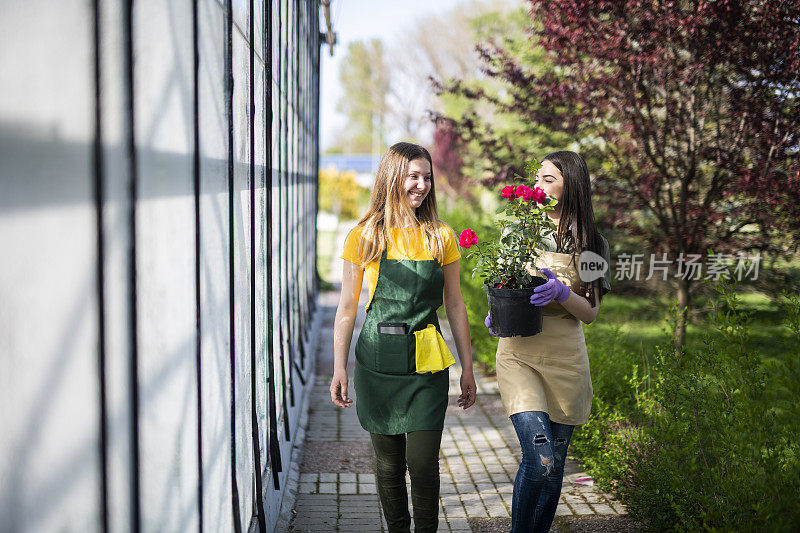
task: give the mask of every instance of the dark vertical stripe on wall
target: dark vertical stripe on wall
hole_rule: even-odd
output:
[[[322,42],[319,31],[314,32],[313,28],[319,28],[319,10],[312,9],[310,62],[311,60],[310,99],[310,111],[314,117],[311,135],[314,140],[310,152],[310,158],[311,188],[309,209],[314,226],[316,226],[316,208],[318,192],[316,184],[318,180],[317,165],[318,142],[317,129],[318,117],[317,98],[318,88],[317,84],[318,74],[318,60]],[[316,232],[310,227],[309,246],[314,250],[312,263],[310,267],[311,273],[310,285],[314,297],[310,301],[312,313],[316,311],[316,292],[318,279],[316,251]]]
[[[308,179],[310,175],[310,150],[313,145],[311,137],[313,118],[311,111],[311,96],[312,92],[311,81],[311,71],[312,65],[311,61],[313,20],[313,3],[306,1],[306,18],[304,59],[305,71],[304,77],[305,83],[305,97],[304,106],[307,118],[307,128],[305,136],[304,155],[304,171]],[[309,322],[305,329],[305,341],[310,342],[311,295],[311,279],[310,272],[311,256],[316,252],[309,245],[311,236],[309,224],[313,221],[309,221],[310,195],[312,188],[310,181],[306,181],[306,185],[304,189],[304,203],[305,223],[304,230],[305,254],[306,258],[304,276],[306,316]]]
[[[235,319],[235,294],[234,223],[234,172],[233,95],[234,81],[232,71],[232,43],[233,21],[231,0],[225,0],[225,91],[226,117],[228,129],[228,146],[227,163],[228,185],[228,211],[229,290],[229,335],[230,357],[230,387],[231,397],[230,410],[231,436],[231,478],[232,496],[231,501],[233,517],[234,530],[238,533],[242,531],[241,519],[239,511],[239,500],[236,470],[236,380]]]
[[[297,215],[297,252],[298,256],[297,265],[297,285],[296,296],[298,304],[298,323],[297,334],[300,351],[300,369],[305,368],[305,353],[304,344],[307,325],[304,296],[305,292],[304,267],[307,261],[307,251],[305,247],[305,227],[301,225],[304,219],[302,210],[305,187],[304,182],[304,156],[306,120],[305,81],[306,70],[302,61],[305,50],[305,40],[303,31],[306,24],[306,0],[298,1],[299,14],[296,35],[297,42],[296,59],[298,67],[298,94],[300,114],[299,125],[297,159],[297,193],[296,197]],[[301,378],[301,383],[304,383],[302,369],[297,372]]]
[[[305,111],[303,87],[303,77],[305,72],[300,61],[304,47],[300,38],[300,30],[303,26],[304,16],[303,1],[298,0],[297,4],[299,13],[296,33],[296,54],[298,98],[300,113],[297,148],[297,171],[295,203],[297,207],[296,222],[302,220],[300,211],[302,204],[303,182],[301,178],[303,170],[303,161],[302,157],[304,142],[304,115]],[[305,254],[302,228],[297,224],[296,235],[298,241],[296,245],[297,255],[296,287],[295,296],[298,308],[297,338],[299,343],[301,368],[304,361],[303,333],[305,329],[304,308],[301,291],[304,286],[301,264],[305,261],[300,261]],[[302,371],[298,370],[298,376],[304,385]]]
[[[284,17],[283,0],[277,0],[278,40],[278,47],[276,51],[277,59],[278,113],[279,120],[278,127],[278,178],[277,198],[278,220],[277,226],[278,238],[278,251],[277,249],[279,267],[278,286],[278,336],[281,377],[282,413],[285,429],[288,428],[287,419],[288,415],[287,406],[285,356],[286,346],[284,340],[286,334],[284,324],[285,303],[284,298],[284,284],[287,277],[283,259],[283,254],[285,237],[283,230],[285,224],[283,208],[283,198],[285,193],[284,180],[285,165],[284,158],[286,139],[285,140],[284,99],[286,88],[284,82],[284,74],[285,66],[283,58],[283,52],[286,46],[284,38]]]
[[[291,306],[289,287],[291,273],[289,266],[290,214],[288,214],[290,173],[292,169],[289,166],[289,144],[293,142],[289,135],[289,112],[290,108],[289,69],[290,25],[288,0],[285,2],[285,40],[283,50],[283,84],[286,103],[283,109],[285,136],[285,141],[283,149],[283,169],[281,187],[283,191],[281,206],[283,223],[282,227],[283,231],[282,254],[284,279],[282,294],[282,302],[286,307],[282,312],[286,318],[286,331],[284,336],[286,348],[285,356],[288,360],[288,364],[283,364],[285,386],[288,386],[289,398],[289,405],[284,404],[284,418],[285,440],[290,441],[290,424],[288,408],[295,403],[292,373],[292,364],[293,360]]]
[[[200,146],[199,123],[199,49],[198,42],[199,32],[198,9],[198,0],[193,0],[192,6],[193,88],[193,134],[194,143],[193,166],[194,195],[195,233],[195,318],[196,322],[195,329],[196,340],[195,353],[195,368],[197,392],[197,452],[198,486],[197,500],[199,521],[198,526],[199,532],[204,532],[203,491],[203,459],[202,436],[202,374],[201,359],[202,349],[201,276],[200,199]]]
[[[280,118],[279,127],[279,185],[278,189],[279,219],[278,227],[279,235],[279,260],[281,266],[279,280],[279,308],[280,312],[279,321],[280,357],[282,384],[282,414],[284,425],[284,436],[286,440],[290,440],[290,433],[289,416],[286,391],[290,383],[287,379],[287,372],[285,360],[287,344],[285,340],[287,334],[284,330],[284,316],[286,312],[285,306],[286,302],[285,295],[286,278],[288,277],[284,258],[285,250],[285,238],[284,230],[286,225],[284,207],[286,166],[285,162],[286,144],[286,109],[288,105],[288,97],[285,105],[283,99],[287,93],[286,74],[286,65],[283,52],[288,46],[288,32],[286,41],[283,37],[285,24],[284,19],[283,0],[278,0],[279,37],[278,60],[279,64],[278,81],[280,90],[279,95],[280,107],[279,114]]]
[[[287,197],[287,270],[288,274],[287,293],[289,331],[288,337],[290,350],[289,371],[289,382],[293,384],[295,355],[297,348],[295,341],[295,305],[293,293],[296,282],[296,273],[294,269],[294,221],[293,204],[295,191],[294,184],[296,141],[296,114],[297,110],[296,89],[296,72],[294,62],[294,50],[297,44],[294,40],[294,31],[297,19],[297,14],[295,8],[296,0],[290,0],[292,4],[292,9],[287,30],[287,43],[291,43],[291,46],[287,46],[287,97],[293,105],[287,105],[288,119],[291,132],[287,154]],[[290,406],[294,407],[295,403],[294,389],[290,387]],[[289,12],[289,7],[287,3],[287,15]]]
[[[312,104],[313,100],[313,48],[316,42],[312,35],[312,30],[318,32],[314,25],[314,10],[313,5],[309,9],[309,18],[307,34],[307,45],[306,60],[308,71],[306,76],[307,90],[306,102],[309,119],[308,143],[306,149],[306,169],[309,181],[306,192],[306,215],[310,215],[313,200],[312,195],[314,190],[312,178],[312,151],[315,145],[313,139],[314,117]],[[311,291],[313,284],[313,257],[317,252],[311,248],[313,234],[310,224],[315,224],[314,219],[308,219],[306,226],[306,240],[309,260],[306,268],[307,306],[309,317],[313,315],[313,295]]]
[[[310,75],[311,27],[312,16],[310,3],[306,2],[306,11],[304,40],[305,44],[303,56],[304,70],[304,108],[306,115],[306,128],[304,138],[305,139],[303,152],[304,164],[303,168],[304,176],[304,193],[303,202],[304,224],[304,242],[305,250],[304,287],[305,308],[306,316],[310,319],[310,290],[309,264],[312,251],[309,246],[310,239],[308,210],[309,206],[309,192],[311,185],[308,180],[310,176],[310,160],[309,155],[311,144],[310,132],[313,115],[311,114],[310,103],[311,86]],[[310,327],[305,327],[306,342],[309,340]]]
[[[107,424],[106,379],[106,352],[104,270],[105,254],[103,224],[104,183],[103,168],[101,106],[100,31],[100,17],[98,1],[92,3],[94,63],[94,123],[93,164],[92,168],[94,196],[96,216],[97,256],[97,284],[96,288],[98,320],[97,361],[99,397],[99,433],[98,446],[101,475],[101,498],[100,521],[103,532],[108,531],[108,493]]]
[[[273,477],[273,486],[275,490],[279,490],[279,480],[278,473],[282,471],[282,467],[277,427],[276,379],[277,375],[275,366],[274,341],[274,328],[273,275],[274,271],[273,256],[273,222],[272,193],[273,177],[272,156],[273,152],[272,137],[273,115],[272,103],[273,99],[272,70],[273,35],[272,26],[272,0],[265,0],[265,34],[264,45],[266,49],[264,54],[266,71],[265,76],[265,109],[266,115],[265,132],[266,136],[265,143],[266,158],[265,181],[266,197],[265,201],[268,211],[265,217],[266,224],[265,237],[267,244],[267,319],[266,328],[267,332],[268,382],[268,407],[269,431],[270,464]]]
[[[307,70],[304,59],[307,48],[307,0],[298,1],[300,13],[298,28],[296,33],[298,45],[297,53],[300,107],[301,112],[298,153],[298,197],[297,201],[298,211],[298,257],[303,259],[298,261],[298,276],[299,283],[297,293],[299,316],[298,336],[300,343],[300,368],[305,369],[305,351],[304,346],[306,338],[308,324],[305,297],[306,292],[305,273],[305,266],[308,260],[308,251],[306,247],[305,228],[304,224],[306,221],[303,210],[305,204],[304,197],[306,189],[305,182],[305,155],[307,123],[308,118],[306,92],[306,80]]]
[[[305,368],[305,351],[303,341],[303,334],[307,324],[304,312],[305,307],[301,293],[305,288],[303,273],[300,269],[300,257],[304,256],[306,252],[303,248],[304,240],[300,224],[302,220],[301,215],[303,184],[303,150],[305,138],[306,116],[306,106],[304,101],[303,78],[305,71],[302,67],[301,60],[303,49],[301,38],[301,25],[305,20],[303,5],[306,0],[296,0],[295,4],[297,12],[295,27],[295,57],[297,88],[297,97],[299,113],[297,135],[295,182],[295,241],[294,246],[296,259],[295,264],[295,287],[294,296],[297,308],[295,316],[297,320],[296,331],[296,337],[300,358],[300,368],[297,375],[305,386],[305,380],[301,369]]]
[[[304,258],[299,264],[298,278],[301,284],[298,290],[298,298],[300,310],[300,327],[299,332],[301,343],[301,368],[305,369],[305,352],[304,345],[307,340],[308,323],[306,299],[307,289],[305,275],[309,252],[307,247],[305,222],[307,222],[303,209],[305,205],[306,183],[305,177],[307,172],[306,165],[306,155],[308,119],[307,85],[306,78],[308,72],[305,60],[307,51],[308,31],[308,0],[301,0],[299,4],[301,12],[298,34],[298,57],[301,107],[301,126],[299,148],[298,167],[299,183],[298,202],[299,210],[298,214],[300,223],[298,230],[299,245],[298,243],[299,257]]]
[[[124,0],[123,32],[125,71],[125,90],[127,121],[127,141],[129,188],[130,201],[128,214],[129,234],[128,272],[129,276],[128,305],[130,334],[129,401],[131,425],[131,454],[132,484],[130,496],[132,531],[136,533],[141,530],[139,420],[138,348],[136,246],[136,207],[138,196],[134,102],[133,20],[133,0]]]
[[[317,134],[318,116],[316,105],[318,66],[317,58],[320,50],[319,27],[319,9],[311,9],[310,49],[310,60],[311,66],[310,81],[309,110],[313,118],[311,130],[312,140],[309,156],[310,185],[309,198],[309,210],[311,217],[311,222],[309,226],[309,245],[311,249],[313,260],[309,264],[310,306],[311,313],[315,313],[317,300],[316,296],[316,280],[317,282],[315,237],[316,225],[315,207],[317,195],[317,184],[316,162],[318,150],[318,138]]]
[[[318,49],[318,30],[316,10],[312,8],[310,14],[309,45],[309,72],[308,81],[309,85],[308,108],[311,116],[309,149],[308,154],[309,187],[308,196],[308,211],[310,218],[308,229],[308,237],[310,253],[310,257],[316,257],[316,251],[313,247],[313,226],[316,225],[316,220],[313,216],[313,209],[315,193],[314,159],[314,151],[317,145],[314,135],[317,118],[314,112],[315,86],[314,82],[315,78],[314,74],[316,49]],[[313,314],[315,307],[315,295],[313,291],[315,275],[314,266],[314,259],[309,262],[308,274],[309,302],[309,313]]]
[[[287,108],[289,115],[288,119],[291,125],[291,135],[287,157],[287,268],[289,282],[287,284],[288,320],[289,325],[290,367],[290,380],[292,380],[297,359],[296,330],[295,314],[296,310],[294,294],[297,281],[294,267],[295,261],[295,236],[294,232],[295,226],[294,199],[295,195],[294,180],[296,169],[295,161],[297,138],[296,118],[297,116],[296,67],[294,59],[297,44],[294,39],[297,20],[297,14],[296,10],[297,0],[290,0],[292,4],[292,14],[290,25],[287,31],[287,42],[291,42],[293,46],[287,47],[288,79],[287,98],[291,98],[294,105]],[[293,387],[290,391],[291,406],[295,406],[295,397]]]
[[[315,62],[314,69],[314,106],[313,111],[316,118],[314,135],[316,141],[314,155],[313,173],[314,173],[315,192],[313,196],[314,202],[313,220],[314,220],[313,230],[314,268],[314,285],[313,290],[316,295],[319,289],[319,281],[318,260],[316,251],[318,248],[318,233],[316,227],[316,221],[318,213],[319,191],[318,187],[319,173],[319,126],[320,82],[321,42],[317,36],[314,51]],[[315,19],[314,28],[319,28],[319,15],[317,10],[315,10]],[[316,298],[314,301],[316,306]]]
[[[255,61],[254,9],[252,0],[249,4],[249,33],[250,37],[249,56],[249,115],[250,167],[249,177],[250,181],[250,236],[251,240],[250,283],[250,323],[251,343],[250,366],[251,404],[251,435],[253,446],[253,454],[256,494],[254,500],[255,512],[260,532],[266,532],[266,524],[263,505],[262,480],[259,431],[257,411],[256,377],[257,373],[256,358],[256,262],[255,213],[256,209],[255,190],[255,91],[254,65]]]
[[[298,193],[299,185],[298,176],[299,170],[298,159],[300,140],[300,118],[302,110],[300,95],[300,89],[299,66],[298,61],[300,48],[298,30],[301,18],[300,11],[300,0],[293,0],[293,12],[292,39],[294,46],[292,47],[293,83],[292,92],[295,104],[292,120],[294,125],[293,131],[292,154],[292,171],[290,175],[291,185],[291,201],[290,208],[292,224],[290,241],[292,282],[291,287],[292,311],[291,318],[292,322],[292,344],[301,355],[300,359],[302,362],[302,347],[300,337],[298,333],[301,326],[299,318],[299,302],[298,293],[300,285],[300,280],[298,268],[299,261],[298,224]],[[295,354],[294,362],[297,369],[298,358]],[[299,378],[303,376],[298,372]]]
[[[295,105],[291,117],[292,127],[291,160],[289,178],[289,203],[288,207],[290,223],[289,248],[289,272],[291,272],[290,296],[291,304],[290,323],[293,367],[297,368],[298,339],[297,330],[298,326],[296,293],[298,284],[297,273],[297,214],[296,209],[297,187],[297,172],[298,126],[299,100],[297,58],[298,45],[297,36],[297,29],[299,20],[298,11],[299,0],[292,0],[293,12],[290,40],[294,43],[290,51],[290,61],[292,66],[291,75],[291,94]]]

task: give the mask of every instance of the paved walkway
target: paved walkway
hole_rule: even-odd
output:
[[[321,294],[324,319],[317,357],[317,377],[311,395],[308,422],[299,469],[299,483],[290,530],[297,532],[338,531],[387,531],[378,500],[372,466],[374,458],[368,434],[359,425],[354,408],[340,409],[330,402],[329,387],[333,365],[333,318],[338,300],[338,292]],[[447,411],[440,457],[441,495],[440,532],[470,532],[484,521],[507,526],[496,531],[508,530],[513,483],[521,457],[520,448],[512,425],[503,412],[495,380],[476,371],[478,390],[476,405],[465,411],[457,407],[459,369],[450,368],[450,405]],[[611,497],[592,487],[574,482],[587,476],[576,461],[568,458],[558,515],[617,515],[626,513]],[[363,306],[368,294],[365,289],[361,296],[354,339],[358,336],[363,319]],[[354,354],[351,347],[348,369],[351,379],[350,396],[358,402],[352,383]],[[454,346],[446,319],[441,319],[441,326],[448,345]],[[334,259],[334,273],[341,273],[341,260]]]

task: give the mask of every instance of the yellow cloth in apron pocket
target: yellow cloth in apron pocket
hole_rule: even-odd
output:
[[[414,332],[416,340],[416,372],[421,374],[429,372],[433,373],[438,372],[447,368],[455,363],[453,356],[441,335],[433,324],[430,324],[424,329]]]

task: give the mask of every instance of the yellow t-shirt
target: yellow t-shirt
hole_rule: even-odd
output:
[[[426,249],[420,228],[390,228],[392,238],[394,243],[388,243],[387,259],[402,259],[419,261],[433,259]],[[458,242],[454,232],[446,223],[440,223],[440,230],[444,243],[444,259],[441,266],[446,265],[460,259],[461,255],[458,249]],[[357,225],[347,236],[343,253],[340,257],[353,263],[359,265],[358,247],[363,227]],[[365,276],[369,290],[369,298],[364,310],[369,307],[376,287],[379,274],[380,261],[376,260],[367,264],[364,269]],[[408,249],[406,249],[403,237],[403,231],[408,235]]]

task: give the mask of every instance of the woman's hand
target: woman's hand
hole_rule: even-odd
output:
[[[348,375],[346,371],[342,371],[338,372],[335,372],[331,382],[330,390],[332,403],[340,407],[349,407],[353,400],[347,397],[348,383]]]
[[[458,399],[458,406],[467,409],[475,403],[476,397],[476,384],[472,370],[466,370],[462,369],[461,378],[460,377],[461,394]]]
[[[542,285],[537,286],[534,290],[534,294],[530,297],[530,304],[538,306],[544,306],[554,301],[561,303],[568,299],[571,293],[570,288],[558,280],[554,274],[547,268],[541,268],[539,271],[547,276],[548,281]]]
[[[530,300],[531,304],[539,306],[546,305],[552,301],[556,301],[560,303],[566,311],[586,324],[592,323],[596,317],[598,312],[601,298],[600,297],[601,290],[590,291],[594,300],[592,304],[588,299],[570,291],[569,287],[557,280],[550,270],[543,268],[539,270],[548,277],[548,281],[544,284],[534,289],[534,293]]]
[[[475,402],[476,394],[476,386],[473,373],[472,349],[470,339],[469,325],[466,308],[460,290],[459,260],[457,260],[443,267],[445,277],[444,296],[445,310],[452,331],[461,365],[461,373],[460,384],[462,392],[458,399],[458,405],[465,410]]]
[[[334,404],[340,407],[348,407],[353,401],[347,397],[348,384],[347,362],[357,311],[358,302],[363,278],[363,268],[347,260],[344,259],[340,300],[334,321],[334,372],[330,387],[331,399]]]
[[[488,330],[488,331],[491,335],[495,337],[499,337],[499,335],[495,334],[492,329],[492,325],[490,315],[488,311],[485,319],[484,324]]]

